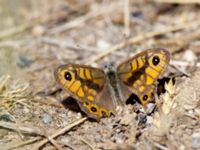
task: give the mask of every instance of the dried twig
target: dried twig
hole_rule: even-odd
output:
[[[158,143],[154,143],[154,146],[161,150],[168,150],[170,149]]]
[[[3,31],[0,32],[0,40],[8,37],[12,35],[12,36],[20,33],[25,31],[26,30],[31,28],[34,24],[32,22],[30,23],[25,24],[15,27],[11,28],[7,30]]]
[[[200,2],[199,0],[154,0],[155,2],[164,3],[172,3],[185,4],[191,4],[195,3],[199,4]]]
[[[24,134],[37,135],[44,136],[44,134],[41,130],[40,128],[32,127],[20,126],[14,123],[12,123],[0,121],[0,127],[7,129],[9,129],[17,132],[19,131]]]
[[[3,42],[0,42],[0,48],[8,48],[6,47],[19,48],[21,45],[21,41],[7,41]]]
[[[49,22],[58,21],[56,20],[61,20],[71,14],[74,10],[67,11],[67,12],[62,10],[60,11],[49,15],[48,13],[48,16],[43,14],[42,15],[37,17],[30,21],[28,21],[28,23],[17,26],[14,27],[4,31],[0,31],[0,40],[8,37],[11,36],[24,32],[27,30],[31,29],[34,25],[39,24],[43,24]],[[80,11],[80,10],[84,10],[85,6],[86,5],[80,5],[75,8]]]
[[[65,142],[57,141],[59,142],[64,146],[68,147],[73,150],[77,150],[78,148],[74,146],[73,146],[70,144]]]
[[[52,34],[57,34],[63,32],[72,28],[78,27],[79,25],[79,27],[85,23],[87,21],[91,19],[105,14],[112,13],[116,10],[120,9],[119,8],[119,7],[123,7],[123,3],[120,2],[116,3],[116,2],[112,4],[107,6],[102,7],[97,10],[91,11],[85,15],[78,18],[76,18],[76,19],[59,26],[52,29],[51,29],[49,33]]]
[[[95,150],[95,149],[89,142],[82,138],[81,137],[81,141],[89,146],[91,150]]]
[[[42,137],[35,137],[35,138],[25,141],[18,143],[14,145],[12,145],[9,147],[7,148],[10,149],[22,147],[26,145],[31,144],[42,139]]]
[[[86,120],[88,118],[84,117],[86,118],[83,118],[64,128],[60,130],[51,136],[47,137],[44,133],[40,128],[32,127],[19,126],[13,123],[6,122],[2,122],[1,120],[0,125],[0,127],[7,129],[9,129],[17,132],[21,132],[25,134],[36,135],[38,135],[43,136],[48,138],[43,140],[39,143],[38,143],[34,149],[37,149],[49,141],[59,150],[62,150],[61,146],[60,146],[52,139],[54,138],[61,134],[62,134],[66,132],[72,128],[80,124]],[[25,145],[29,144],[27,143],[32,143],[32,142],[40,140],[40,139],[37,138],[37,139],[32,140],[17,144],[17,145],[12,146],[13,148],[15,147],[19,147]]]
[[[60,103],[56,102],[52,102],[48,101],[48,102],[44,100],[33,99],[30,101],[37,103],[41,104],[39,105],[51,106],[59,108],[64,108],[64,106]]]
[[[180,66],[188,67],[191,66],[191,67],[194,66],[194,64],[190,64],[189,62],[174,60],[172,60],[171,59],[170,64],[177,66],[175,65]],[[196,67],[200,67],[200,62],[198,62],[195,64],[195,68]]]
[[[72,49],[70,50],[80,51],[84,50],[85,51],[94,52],[98,52],[98,50],[96,48],[87,46],[82,46],[82,45],[80,46],[76,44],[72,43],[71,43],[64,41],[59,40],[47,37],[43,38],[40,40],[44,43],[55,46],[61,48],[67,48],[68,50]]]
[[[176,47],[171,49],[170,49],[172,53],[174,53],[182,49],[187,47],[194,41],[198,40],[200,37],[200,29],[197,29],[193,31],[188,33],[184,33],[184,36],[174,37],[176,38],[163,39],[155,41],[156,42],[155,44],[159,45],[163,45],[165,48],[165,46],[169,47],[173,46],[171,47]]]
[[[129,17],[130,12],[129,8],[130,0],[125,0],[124,3],[125,3],[124,8],[124,23],[125,27],[123,28],[125,28],[124,31],[126,32],[124,32],[127,37],[130,35],[130,15]]]
[[[52,138],[51,137],[47,137],[48,140],[59,150],[63,150],[61,146]]]
[[[82,123],[86,120],[87,120],[87,117],[85,117],[73,123],[68,126],[64,127],[66,128],[61,129],[54,134],[48,137],[51,139],[52,139],[62,134],[63,134],[71,129],[76,126]],[[45,139],[41,141],[32,149],[34,150],[38,150],[40,147],[48,142],[48,139]]]
[[[196,21],[190,22],[188,23],[189,22],[186,23],[182,23],[175,26],[171,26],[167,28],[165,28],[162,30],[157,30],[155,31],[142,34],[141,34],[137,36],[132,37],[127,40],[123,41],[120,43],[99,54],[92,58],[91,57],[90,61],[87,63],[90,64],[101,59],[110,54],[122,48],[127,46],[128,45],[137,43],[142,41],[146,39],[147,39],[160,35],[165,34],[179,30],[186,29],[184,28],[196,27],[200,26],[200,20]]]

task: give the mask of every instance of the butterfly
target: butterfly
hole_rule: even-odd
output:
[[[108,117],[116,113],[116,108],[118,105],[122,105],[126,104],[126,101],[133,93],[138,96],[140,103],[145,106],[152,101],[155,89],[154,82],[163,74],[167,67],[169,63],[170,59],[170,55],[168,51],[164,49],[158,48],[150,49],[141,52],[132,57],[118,65],[116,68],[112,67],[108,67],[104,70],[97,68],[85,65],[77,64],[67,64],[59,66],[55,71],[55,78],[58,84],[72,96],[77,102],[82,110],[90,117],[98,120],[103,117]]]

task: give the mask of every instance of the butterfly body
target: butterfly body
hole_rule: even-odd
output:
[[[146,106],[145,105],[151,101],[153,96],[154,88],[153,84],[157,79],[163,73],[167,66],[169,62],[169,54],[166,50],[160,49],[150,49],[152,50],[147,50],[140,53],[122,63],[117,67],[112,67],[108,66],[105,70],[84,65],[74,64],[68,64],[60,66],[56,69],[55,74],[56,81],[66,90],[68,91],[70,95],[76,99],[80,107],[89,117],[97,119],[115,114],[116,106],[120,105],[124,105],[131,94],[133,93],[137,95],[142,105]]]
[[[104,70],[105,73],[107,78],[107,82],[109,83],[109,89],[111,92],[112,100],[114,101],[115,105],[124,105],[124,100],[125,98],[122,92],[121,93],[122,89],[121,89],[122,87],[120,85],[120,80],[118,75],[117,72],[116,68],[112,65],[114,64],[110,64],[106,66]]]

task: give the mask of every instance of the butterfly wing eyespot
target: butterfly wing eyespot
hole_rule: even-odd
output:
[[[153,101],[153,96],[154,88],[152,87],[153,88],[148,91],[148,89],[146,93],[145,92],[143,96],[142,93],[140,97],[139,96],[140,101],[143,106],[146,106],[148,103]]]
[[[109,116],[109,112],[115,110],[115,106],[112,100],[110,92],[108,88],[108,84],[106,78],[105,73],[100,69],[88,66],[75,64],[67,64],[58,67],[55,72],[55,78],[58,84],[65,90],[75,99],[76,99],[81,109],[90,117],[98,120],[100,118],[104,116]]]
[[[92,112],[96,113],[97,112],[97,108],[96,107],[92,107],[90,108]]]
[[[148,95],[145,94],[142,98],[145,102],[148,98]]]
[[[152,62],[154,66],[157,66],[159,63],[160,62],[160,58],[157,56],[153,56]]]
[[[145,105],[151,101],[153,97],[154,88],[153,86],[154,82],[158,79],[158,77],[162,75],[166,69],[169,63],[170,57],[169,52],[166,50],[158,48],[154,49],[150,49],[142,52],[138,54],[124,62],[119,65],[117,69],[118,75],[122,83],[127,86],[130,91],[138,96],[142,105]]]
[[[82,110],[87,113],[89,117],[93,118],[98,120],[103,117],[110,117],[110,116],[115,114],[115,112],[111,110],[105,109],[105,108],[95,104],[91,102],[85,102],[85,104],[84,102],[82,106],[82,103],[81,106],[79,102],[79,106],[80,105]],[[85,107],[82,107],[83,105]]]
[[[65,80],[70,81],[72,80],[72,76],[70,72],[66,71],[64,74],[64,76]]]

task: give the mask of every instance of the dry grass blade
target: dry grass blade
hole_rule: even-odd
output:
[[[0,93],[2,93],[5,88],[5,87],[8,82],[10,78],[10,76],[2,76],[0,79]]]
[[[13,1],[1,0],[0,5],[1,27],[0,36],[0,52],[1,66],[0,74],[9,74],[10,76],[0,76],[0,149],[60,149],[87,149],[91,150],[98,149],[159,149],[163,150],[186,149],[200,149],[200,126],[199,122],[200,116],[200,63],[199,59],[200,53],[200,10],[198,5],[200,0],[133,0],[115,1],[81,0],[43,1],[35,0],[25,1],[19,0]],[[136,50],[143,50],[155,47],[162,47],[170,51],[170,65],[165,73],[163,80],[158,80],[158,86],[153,87],[157,106],[151,104],[144,111],[141,104],[129,105],[135,103],[132,99],[137,99],[137,95],[131,95],[129,99],[125,100],[128,105],[121,106],[115,106],[118,113],[114,117],[104,118],[97,122],[86,118],[80,119],[83,109],[76,102],[81,99],[61,89],[56,83],[53,72],[57,66],[68,63],[88,64],[103,70],[107,63],[117,66],[120,62],[120,58],[126,59],[134,54]],[[111,110],[110,102],[100,102],[93,101],[94,105],[101,106]],[[87,85],[82,88],[86,99],[95,92],[88,90]],[[82,94],[80,82],[73,86],[78,92]],[[171,76],[176,83],[175,87],[169,79]],[[118,89],[123,94],[127,93],[122,89]],[[85,77],[88,73],[81,70]],[[138,60],[139,65],[144,60]],[[167,82],[164,89],[163,82]],[[149,76],[154,75],[149,71]],[[154,63],[151,59],[148,63]],[[111,96],[113,96],[113,89],[111,92]],[[160,95],[156,94],[165,91]]]
[[[82,123],[87,120],[87,117],[84,118],[83,118],[79,120],[77,120],[77,121],[73,123],[68,126],[64,127],[66,128],[61,129],[54,134],[48,137],[52,139],[60,135],[65,133],[74,127]],[[32,150],[38,150],[40,147],[48,142],[48,139],[45,139],[43,140],[36,145]]]
[[[166,93],[162,95],[163,103],[161,109],[162,109],[162,113],[165,113],[163,114],[168,115],[170,113],[174,103],[174,101],[173,97],[176,92],[176,88],[174,84],[173,83],[172,79],[167,83],[165,84],[165,88],[167,92]]]
[[[165,86],[166,91],[161,97],[163,103],[162,104],[159,102],[158,101],[156,102],[158,107],[158,112],[155,113],[153,117],[152,124],[153,124],[151,132],[152,138],[162,137],[166,135],[169,131],[171,124],[173,120],[173,112],[174,100],[174,96],[177,91],[176,90],[175,86],[172,81],[172,79],[167,83],[166,82]],[[160,145],[156,145],[157,148]]]
[[[166,89],[167,91],[163,97],[164,100],[163,103],[159,109],[161,109],[162,110],[154,114],[153,119],[153,125],[149,134],[150,134],[152,139],[158,141],[168,134],[169,134],[170,129],[173,122],[175,124],[178,120],[178,118],[183,118],[183,117],[188,111],[196,109],[199,110],[199,108],[197,108],[199,104],[198,99],[200,96],[200,70],[197,70],[191,80],[189,79],[184,82],[175,90],[175,88],[170,82],[166,85]],[[183,126],[185,126],[184,123]]]
[[[4,78],[3,76],[0,82],[0,99],[1,97],[0,106],[0,110],[9,110],[18,103],[24,106],[29,107],[24,101],[26,101],[29,96],[30,98],[30,93],[28,91],[28,86],[30,85],[26,84],[14,83],[9,76],[5,76]]]

